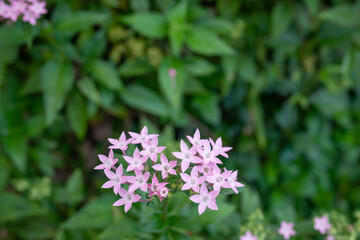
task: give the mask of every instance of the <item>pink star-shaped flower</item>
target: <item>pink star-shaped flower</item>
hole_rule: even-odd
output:
[[[335,237],[333,235],[329,234],[328,234],[326,238],[326,240],[335,240]]]
[[[150,141],[143,142],[143,144],[142,144],[144,148],[140,153],[144,156],[151,159],[154,162],[158,161],[157,160],[157,154],[162,152],[162,151],[166,148],[162,146],[158,146],[158,141],[157,137],[153,137]]]
[[[200,194],[194,195],[189,198],[192,201],[196,203],[199,203],[198,210],[200,216],[205,210],[207,206],[209,208],[212,210],[218,210],[218,208],[216,202],[216,197],[218,196],[219,192],[220,191],[214,191],[208,192],[208,190],[204,183],[203,185],[202,183],[200,190]]]
[[[327,231],[331,229],[331,225],[327,216],[325,214],[324,216],[317,218],[319,217],[315,217],[314,221],[315,219],[314,229],[319,231],[321,234],[325,234]]]
[[[185,172],[188,168],[191,162],[192,163],[200,163],[203,161],[198,157],[194,155],[198,152],[197,151],[195,147],[192,147],[190,150],[184,141],[182,139],[180,145],[181,152],[173,152],[172,154],[177,158],[182,160],[181,163],[181,168],[182,172]]]
[[[113,205],[114,206],[120,206],[125,205],[124,210],[125,208],[125,212],[126,212],[131,208],[132,204],[133,203],[138,202],[140,199],[141,198],[140,195],[128,192],[126,190],[122,189],[121,189],[119,193],[122,198],[116,201]]]
[[[135,144],[142,144],[153,138],[159,136],[156,134],[148,134],[148,130],[146,126],[144,126],[140,133],[140,134],[133,132],[129,132],[129,133],[133,139],[132,143]]]
[[[295,236],[296,234],[296,233],[293,228],[294,227],[294,223],[290,222],[291,223],[288,223],[284,221],[282,223],[281,221],[281,226],[278,231],[279,234],[283,236],[286,240],[290,239],[291,236]]]
[[[222,163],[216,156],[220,155],[219,154],[219,149],[211,149],[210,143],[208,140],[204,140],[202,143],[203,149],[198,149],[199,154],[203,157],[203,161],[206,165],[207,164],[210,162],[212,162],[216,164],[222,164]]]
[[[104,156],[106,155],[99,154],[98,156],[102,164],[99,165],[94,168],[94,169],[99,170],[105,169],[106,170],[110,170],[118,161],[118,159],[114,159],[114,156],[113,151],[111,148],[108,157]]]
[[[199,129],[196,129],[195,133],[194,133],[193,137],[189,136],[187,136],[187,137],[190,142],[195,148],[197,151],[202,148],[202,145],[201,144],[203,140],[200,137],[200,133]]]
[[[124,175],[123,174],[123,167],[121,163],[120,166],[117,168],[116,173],[113,172],[109,170],[104,170],[105,174],[110,180],[103,184],[102,187],[103,188],[109,188],[113,187],[113,190],[115,194],[118,194],[121,188],[121,184],[125,183],[127,181],[127,177]]]
[[[232,149],[232,147],[222,147],[222,140],[220,136],[216,141],[215,143],[211,138],[209,139],[213,148],[214,149],[218,150],[220,155],[224,156],[224,157],[228,158],[228,154],[226,152]]]
[[[126,170],[127,172],[132,171],[135,169],[142,171],[144,168],[143,164],[147,161],[147,157],[143,157],[141,156],[139,151],[137,147],[134,151],[133,156],[134,157],[127,156],[123,156],[123,157],[128,164],[129,162],[129,164]]]
[[[162,172],[162,177],[163,179],[167,177],[169,175],[167,174],[176,175],[176,171],[173,168],[176,166],[177,162],[178,161],[172,161],[168,162],[168,160],[164,154],[161,154],[161,164],[157,164],[153,166],[154,169]]]
[[[237,195],[238,193],[237,187],[244,187],[245,185],[237,181],[237,174],[238,174],[237,170],[233,172],[232,172],[230,176],[228,177],[226,182],[223,185],[224,188],[232,188],[233,192],[234,191]]]
[[[245,235],[241,236],[240,236],[239,240],[257,240],[258,238],[257,236],[253,235],[252,235],[251,231],[248,230]]]
[[[206,179],[207,178],[203,176],[199,177],[197,167],[195,167],[191,170],[191,174],[189,175],[185,173],[180,173],[181,178],[186,182],[183,186],[181,190],[187,190],[192,189],[196,192],[199,193],[199,185],[204,183],[204,182]]]
[[[154,195],[158,195],[159,197],[159,194],[160,190],[166,186],[168,184],[166,183],[159,183],[159,182],[155,174],[154,174],[152,179],[152,183],[150,184],[148,184],[148,186],[150,190],[149,191],[149,195],[150,197]]]
[[[203,163],[202,165],[198,166],[197,167],[199,171],[200,172],[205,176],[211,176],[213,171],[213,169],[215,165],[215,164],[211,162],[207,164],[205,164]]]
[[[46,2],[33,1],[28,10],[33,12],[36,17],[37,15],[38,19],[42,14],[46,14],[47,12],[46,8],[45,5],[46,7]]]
[[[5,3],[6,2],[0,1],[0,17],[7,18],[8,18],[8,14],[10,6]]]
[[[222,174],[220,168],[216,165],[214,165],[213,172],[213,174],[207,177],[207,181],[211,183],[213,183],[213,187],[215,191],[220,191],[221,187],[223,187],[227,186],[226,183],[226,179],[231,175],[231,171],[224,171]]]
[[[131,138],[127,140],[126,141],[126,136],[124,132],[122,132],[121,137],[120,135],[119,139],[108,138],[108,141],[113,145],[108,148],[117,149],[119,149],[123,151],[127,150],[128,146],[128,144],[130,144],[132,140]]]
[[[169,189],[166,187],[164,187],[160,189],[159,192],[160,201],[161,201],[165,198],[166,198],[169,192]]]
[[[149,178],[150,174],[149,172],[145,172],[143,175],[142,172],[137,169],[135,169],[135,175],[137,176],[131,176],[127,177],[128,183],[129,181],[132,185],[128,188],[129,192],[135,192],[136,189],[140,188],[142,191],[147,192],[147,182]]]

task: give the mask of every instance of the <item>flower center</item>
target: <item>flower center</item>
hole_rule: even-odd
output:
[[[161,188],[160,195],[162,197],[166,197],[168,195],[168,191],[167,188],[163,188],[162,190]]]
[[[187,153],[184,154],[184,158],[188,160],[189,159],[191,158],[191,154],[187,152]]]
[[[223,182],[224,178],[221,176],[217,176],[215,179],[215,181],[219,184],[221,184]]]
[[[163,170],[166,172],[168,172],[171,166],[169,164],[165,163],[163,166]]]
[[[201,202],[206,204],[210,202],[211,200],[211,198],[207,195],[202,195],[201,198]]]
[[[151,153],[155,153],[155,149],[152,145],[149,149],[150,154]]]
[[[157,183],[153,183],[151,186],[151,190],[154,192],[157,192],[159,188],[159,185]]]
[[[189,184],[192,185],[196,185],[197,183],[197,179],[192,177],[191,177],[189,181]]]
[[[212,155],[210,152],[205,154],[205,158],[209,159],[213,156]]]
[[[133,163],[135,166],[139,166],[141,162],[140,161],[139,159],[135,159],[134,158]]]
[[[113,178],[113,183],[115,184],[119,184],[121,180],[122,179],[118,176],[115,176],[114,180]]]
[[[146,140],[146,136],[144,135],[142,135],[138,138],[141,140]]]
[[[199,145],[199,141],[197,140],[195,140],[194,143],[195,146],[198,146]]]
[[[118,145],[120,147],[124,147],[125,145],[125,143],[123,142],[119,142]]]
[[[128,202],[132,200],[132,196],[130,194],[126,194],[125,197],[125,201]]]
[[[140,177],[135,177],[135,180],[136,184],[140,185],[144,183],[144,179],[143,176],[138,176]]]
[[[209,173],[210,172],[210,168],[208,166],[204,166],[203,169],[204,174],[205,173]]]
[[[105,166],[108,167],[112,166],[112,160],[111,159],[107,159],[105,163]]]

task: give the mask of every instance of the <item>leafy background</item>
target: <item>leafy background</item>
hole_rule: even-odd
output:
[[[47,1],[49,13],[34,26],[20,22],[12,24],[1,23],[0,30],[0,239],[238,239],[240,227],[251,213],[260,207],[264,212],[266,221],[276,227],[281,220],[294,221],[300,226],[312,224],[305,221],[324,211],[336,209],[350,216],[360,204],[359,172],[360,134],[360,1],[320,0],[287,1],[213,0],[182,1],[168,0],[123,0],[77,1]],[[206,212],[202,217],[195,216],[196,206],[180,193],[171,198],[167,221],[160,221],[156,208],[137,203],[126,216],[121,208],[110,207],[116,198],[111,191],[99,189],[105,180],[103,175],[92,169],[97,163],[97,154],[106,151],[107,137],[118,137],[122,130],[138,131],[146,124],[152,132],[161,134],[161,143],[167,145],[170,151],[177,149],[179,139],[199,128],[204,137],[223,137],[225,144],[234,148],[224,165],[229,169],[239,169],[240,179],[248,188],[238,195],[224,195],[218,200],[220,212]],[[167,74],[168,68],[176,68],[178,72],[175,83]],[[316,239],[314,233],[304,230],[305,234],[298,239]]]

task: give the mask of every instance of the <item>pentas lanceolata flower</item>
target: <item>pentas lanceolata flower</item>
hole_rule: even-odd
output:
[[[112,205],[117,206],[124,206],[126,212],[130,209],[133,203],[138,202],[147,202],[152,200],[157,197],[161,201],[166,198],[171,190],[166,186],[170,186],[169,182],[176,177],[184,182],[181,190],[186,191],[190,191],[190,200],[199,204],[198,209],[200,215],[208,208],[212,210],[218,210],[216,199],[222,188],[231,188],[236,194],[238,192],[237,188],[245,186],[236,180],[237,176],[237,171],[233,172],[219,167],[222,162],[219,158],[220,156],[229,157],[226,153],[232,147],[222,147],[221,137],[214,142],[212,139],[200,139],[200,133],[197,129],[193,137],[187,136],[192,146],[189,147],[182,139],[180,145],[180,152],[173,152],[171,157],[177,160],[166,157],[163,153],[166,147],[158,145],[158,134],[148,134],[148,130],[145,126],[140,133],[129,132],[130,138],[128,138],[123,131],[118,139],[110,138],[108,139],[110,143],[108,155],[98,154],[101,164],[95,167],[96,170],[103,170],[109,180],[103,184],[102,188],[113,188],[114,193],[122,197]],[[130,144],[137,145],[131,156],[126,153]],[[114,153],[117,149],[122,154],[122,158],[118,159],[114,158]],[[142,192],[148,193],[144,199],[138,194]]]
[[[283,236],[286,240],[290,239],[291,236],[295,236],[296,234],[295,230],[293,229],[294,225],[295,224],[291,222],[289,223],[288,223],[284,221],[282,223],[281,221],[281,226],[279,230],[278,231],[279,234]]]
[[[7,0],[9,1],[0,0],[0,20],[3,19],[13,22],[17,21],[21,17],[23,22],[28,22],[32,25],[36,24],[37,19],[39,19],[42,15],[47,13],[46,7],[46,1],[30,0]]]

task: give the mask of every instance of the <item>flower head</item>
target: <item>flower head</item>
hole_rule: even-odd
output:
[[[129,188],[129,192],[133,192],[137,189],[140,188],[142,191],[147,192],[147,182],[149,178],[150,174],[149,172],[142,174],[142,172],[137,169],[135,169],[135,172],[136,176],[131,176],[127,177],[129,182],[132,184]]]
[[[143,164],[147,161],[147,157],[143,157],[141,156],[139,151],[137,147],[134,151],[133,156],[134,157],[124,156],[123,156],[126,162],[129,164],[126,170],[127,172],[132,171],[135,169],[140,170],[140,171],[144,170],[144,168]]]
[[[148,140],[158,136],[157,134],[148,134],[148,130],[146,126],[144,126],[140,133],[140,134],[133,132],[129,132],[133,140],[132,141],[133,144],[142,144],[148,141]]]
[[[126,141],[126,136],[124,132],[122,132],[121,136],[117,139],[109,138],[108,141],[113,145],[108,148],[117,149],[119,149],[124,151],[127,150],[129,142],[130,144],[132,140],[131,138],[127,140]]]
[[[140,152],[143,156],[146,156],[146,158],[150,158],[153,162],[156,162],[157,160],[157,154],[162,152],[162,151],[166,148],[162,146],[158,146],[158,141],[157,137],[153,137],[150,141],[146,141],[142,144],[144,148],[144,150]]]
[[[177,161],[172,161],[168,162],[168,160],[164,154],[161,154],[161,164],[157,164],[153,166],[154,169],[162,172],[162,177],[163,179],[167,177],[168,175],[169,174],[176,175],[176,170],[175,172],[174,168],[176,165]]]
[[[154,174],[152,179],[152,183],[148,185],[149,189],[150,189],[149,191],[149,195],[150,197],[154,195],[158,195],[159,197],[159,194],[160,190],[166,186],[168,184],[166,183],[159,183],[159,182],[155,174]]]
[[[221,173],[221,172],[220,168],[216,165],[214,165],[213,172],[213,174],[207,177],[207,181],[211,183],[213,183],[214,190],[219,191],[221,187],[229,186],[225,183],[227,183],[226,179],[231,175],[231,171],[225,171]]]
[[[327,231],[331,229],[331,225],[327,216],[325,215],[321,217],[315,217],[314,222],[315,220],[314,229],[317,230],[322,234],[325,234]]]
[[[237,172],[238,174],[237,170],[233,172],[232,172],[230,176],[228,177],[226,182],[223,185],[224,188],[232,188],[233,192],[234,191],[237,195],[238,193],[237,187],[244,187],[245,185],[237,181]]]
[[[190,197],[190,200],[196,203],[199,203],[198,210],[200,216],[203,213],[207,207],[211,209],[212,210],[218,210],[218,208],[216,202],[216,197],[218,196],[219,192],[220,191],[214,191],[208,192],[208,190],[204,183],[201,185],[200,194],[194,195]]]
[[[189,136],[187,136],[187,137],[190,142],[195,148],[197,150],[201,149],[202,145],[201,147],[202,140],[203,141],[200,137],[200,133],[199,129],[197,129],[194,134],[193,137]]]
[[[248,230],[245,235],[241,236],[240,236],[239,240],[257,240],[258,238],[257,236],[253,235],[252,235],[251,231]]]
[[[102,164],[99,165],[94,168],[94,169],[99,170],[105,169],[106,170],[110,170],[118,161],[118,159],[114,159],[114,156],[113,151],[111,148],[108,157],[104,156],[106,155],[99,154],[98,156]]]
[[[120,166],[117,168],[116,173],[113,172],[109,170],[105,170],[105,173],[106,175],[110,180],[103,184],[102,187],[103,188],[109,188],[113,187],[114,193],[117,194],[118,194],[121,188],[121,184],[125,183],[127,181],[127,177],[123,175],[123,167],[121,163]]]
[[[183,186],[181,190],[187,190],[192,189],[196,192],[198,193],[199,191],[199,185],[204,183],[204,182],[206,179],[206,177],[204,176],[199,177],[197,167],[195,167],[191,170],[191,174],[189,175],[185,173],[180,173],[181,178],[186,182]]]
[[[191,162],[192,163],[201,163],[202,161],[199,157],[195,156],[197,152],[196,148],[194,147],[193,146],[190,150],[184,141],[182,139],[180,145],[181,152],[173,152],[172,154],[177,158],[182,160],[181,163],[181,168],[182,172],[185,172],[188,168]]]
[[[216,164],[222,164],[222,163],[217,157],[219,154],[220,149],[211,149],[210,143],[208,140],[204,140],[202,143],[203,148],[202,149],[198,149],[199,154],[203,157],[203,161],[206,165],[207,164],[210,162],[212,162]]]
[[[119,193],[119,194],[122,198],[117,201],[112,205],[115,206],[120,206],[125,205],[124,210],[125,208],[125,212],[126,212],[131,208],[132,204],[132,203],[137,202],[141,199],[140,195],[129,192],[123,189],[121,189]]]
[[[222,140],[220,136],[216,141],[215,143],[212,139],[209,139],[213,148],[214,149],[218,150],[219,154],[227,158],[228,158],[228,154],[225,153],[232,149],[232,147],[222,147]]]
[[[286,240],[290,239],[291,236],[295,236],[296,234],[296,233],[293,228],[294,227],[294,223],[291,222],[289,223],[283,221],[282,223],[281,221],[281,226],[278,231],[279,234],[283,236]]]

